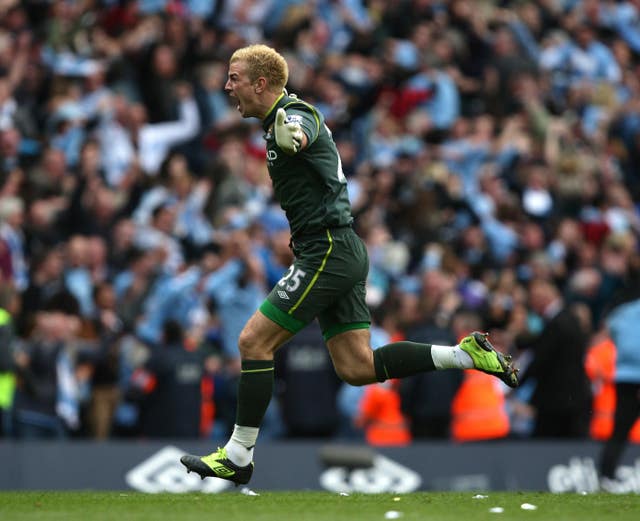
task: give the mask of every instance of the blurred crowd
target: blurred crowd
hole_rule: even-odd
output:
[[[276,392],[260,437],[363,438],[373,444],[405,444],[414,439],[605,438],[611,430],[612,345],[601,327],[610,302],[638,271],[640,164],[640,1],[586,0],[215,0],[97,0],[31,1],[1,0],[0,9],[0,433],[19,438],[226,437],[234,421],[236,384],[240,366],[236,338],[244,323],[292,262],[287,221],[273,198],[260,122],[242,119],[224,92],[229,55],[238,47],[260,41],[276,47],[290,63],[289,90],[321,109],[340,151],[358,231],[367,244],[371,266],[368,285],[374,347],[396,338],[450,345],[472,330],[487,330],[496,348],[517,358],[524,385],[511,393],[496,379],[477,372],[439,372],[362,388],[346,386],[336,378],[316,324],[310,325],[277,355]]]

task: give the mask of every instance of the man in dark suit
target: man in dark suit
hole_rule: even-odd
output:
[[[533,379],[536,385],[530,403],[536,410],[536,422],[532,437],[543,438],[587,438],[589,430],[589,416],[592,398],[589,381],[584,368],[584,357],[588,342],[588,334],[587,327],[574,307],[566,304],[557,288],[552,282],[545,280],[533,280],[529,288],[530,308],[543,319],[544,323],[541,333],[527,342],[519,342],[519,347],[530,349],[532,354],[532,360],[525,373],[523,381]]]

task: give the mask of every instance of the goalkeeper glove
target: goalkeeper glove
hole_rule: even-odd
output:
[[[275,121],[275,140],[279,147],[288,155],[292,155],[299,151],[302,145],[303,139],[303,132],[299,123],[291,121],[287,122],[287,118],[285,110],[282,107],[277,110]]]

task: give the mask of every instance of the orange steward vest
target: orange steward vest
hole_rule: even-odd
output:
[[[616,392],[614,379],[615,375],[615,367],[616,351],[614,343],[608,338],[594,345],[588,350],[585,360],[585,369],[591,381],[593,390],[592,415],[590,427],[590,435],[594,440],[605,441],[612,435],[616,402]],[[634,424],[629,434],[629,440],[635,443],[640,443],[640,418]]]
[[[505,399],[498,380],[493,376],[474,370],[464,370],[464,379],[452,402],[452,418],[451,433],[454,440],[459,442],[474,441],[503,438],[508,435],[510,428],[509,419],[505,407]]]
[[[410,430],[406,419],[401,410],[401,400],[393,379],[386,382],[366,386],[360,405],[360,412],[357,424],[363,426],[367,443],[376,446],[400,446],[409,444],[411,440]]]

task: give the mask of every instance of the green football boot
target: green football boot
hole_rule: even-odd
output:
[[[220,448],[215,452],[203,457],[186,454],[181,457],[180,461],[187,469],[188,474],[192,471],[198,473],[203,480],[206,477],[215,477],[227,480],[233,482],[236,486],[248,483],[252,475],[254,465],[252,461],[248,466],[240,467],[236,465],[227,458],[226,448]]]
[[[511,356],[503,354],[495,350],[487,338],[488,333],[474,332],[462,339],[459,345],[461,349],[467,353],[472,358],[475,369],[497,377],[510,387],[515,389],[519,384],[517,373],[519,371],[513,366]]]

